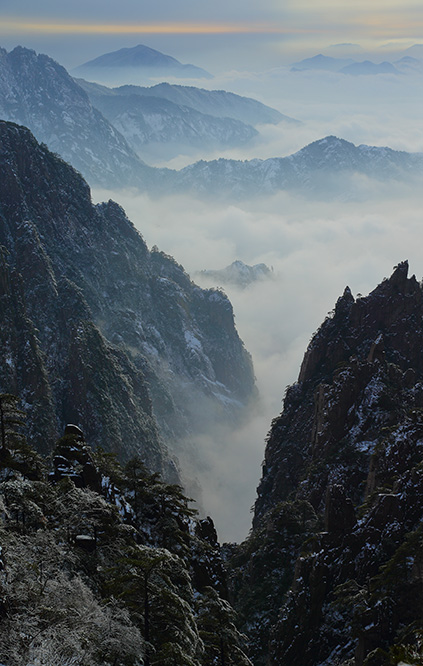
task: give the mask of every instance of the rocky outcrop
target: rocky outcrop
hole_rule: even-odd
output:
[[[157,420],[162,434],[171,441],[206,427],[198,407],[206,407],[210,418],[237,419],[255,390],[251,360],[235,330],[232,307],[221,291],[199,289],[174,259],[157,250],[151,251],[119,206],[112,201],[93,207],[88,186],[77,172],[38,143],[27,129],[0,121],[0,244],[3,248],[0,284],[3,290],[4,316],[1,385],[3,390],[24,396],[32,432],[44,432],[40,426],[33,427],[37,409],[60,429],[68,422],[80,424],[90,444],[103,446],[125,458],[138,453],[144,458],[149,468],[175,476],[175,469],[159,439]],[[57,431],[51,442],[39,447],[47,451],[57,436]]]
[[[328,317],[311,341],[301,366],[298,382],[288,389],[282,414],[274,421],[266,449],[264,469],[256,504],[255,521],[259,520],[269,506],[287,497],[298,485],[305,466],[312,461],[319,462],[338,449],[340,442],[350,445],[356,450],[370,450],[382,427],[389,427],[396,422],[405,402],[411,404],[419,403],[423,370],[421,351],[423,347],[423,332],[418,324],[423,314],[423,292],[415,277],[407,278],[408,265],[405,261],[397,267],[390,279],[382,282],[369,296],[355,300],[348,287],[337,303],[333,315]],[[318,491],[315,484],[310,492],[313,505],[323,507],[324,489]],[[415,382],[410,393],[410,380]],[[356,488],[357,484],[353,481],[350,488]]]
[[[274,277],[273,268],[271,269],[263,263],[250,266],[239,260],[235,260],[232,264],[222,269],[215,270],[209,269],[202,270],[195,274],[195,277],[201,278],[210,284],[221,285],[234,285],[240,288],[245,288],[256,282],[258,282],[272,279]]]
[[[368,296],[354,299],[348,287],[309,344],[300,370],[298,382],[287,390],[282,414],[272,422],[255,510],[252,536],[242,545],[232,590],[250,630],[251,652],[257,664],[316,666],[320,664],[365,666],[397,663],[395,656],[411,664],[419,653],[418,630],[421,615],[420,556],[422,509],[423,367],[422,363],[423,335],[423,288],[414,276],[408,278],[408,263],[404,262]],[[265,561],[260,583],[256,583],[239,563],[248,551],[250,562]],[[296,538],[286,537],[281,519],[289,510],[297,517]],[[258,601],[250,611],[242,604],[247,587]],[[259,593],[273,579],[274,599]],[[283,576],[275,576],[272,563],[285,562]],[[304,520],[298,514],[299,502],[304,508]],[[279,520],[279,536],[272,534]],[[311,510],[316,520],[310,522]]]

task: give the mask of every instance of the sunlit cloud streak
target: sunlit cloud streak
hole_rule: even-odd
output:
[[[45,22],[14,20],[3,20],[0,25],[0,32],[54,33],[59,34],[172,34],[178,35],[189,34],[276,34],[313,32],[312,28],[308,29],[297,28],[260,23],[155,23],[129,24],[107,23],[102,24],[94,23]]]

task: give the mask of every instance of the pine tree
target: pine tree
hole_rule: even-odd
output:
[[[145,546],[135,546],[128,551],[128,556],[120,560],[118,567],[113,571],[109,584],[110,591],[118,598],[124,601],[142,626],[142,632],[145,643],[144,665],[149,666],[200,666],[198,659],[202,651],[202,642],[199,636],[193,610],[194,602],[189,574],[182,560],[177,556],[162,548],[153,548]]]
[[[197,599],[197,611],[198,617],[197,621],[201,638],[205,647],[205,655],[202,666],[253,666],[244,653],[242,648],[245,638],[237,629],[234,622],[235,618],[235,612],[228,602],[220,597],[217,592],[208,586]]]

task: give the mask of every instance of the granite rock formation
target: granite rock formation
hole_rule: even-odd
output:
[[[417,662],[421,657],[421,556],[423,507],[423,361],[423,287],[414,276],[408,278],[408,263],[404,262],[368,296],[354,299],[348,287],[311,341],[304,358],[297,382],[286,391],[283,413],[272,422],[255,509],[252,534],[234,555],[231,588],[249,632],[251,656],[255,664],[316,666],[320,665],[367,666]]]
[[[56,431],[49,442],[36,442],[38,448],[47,451],[65,423],[79,423],[90,443],[118,452],[122,458],[141,453],[150,469],[175,473],[159,434],[171,441],[206,427],[202,409],[213,419],[238,419],[255,390],[251,360],[235,330],[231,304],[221,291],[199,289],[175,260],[155,248],[151,252],[122,209],[113,201],[93,206],[87,184],[75,170],[35,141],[29,130],[4,121],[0,123],[0,183],[1,307],[3,314],[1,391],[19,394],[24,400],[32,433]],[[40,412],[47,426],[43,429],[39,425]]]

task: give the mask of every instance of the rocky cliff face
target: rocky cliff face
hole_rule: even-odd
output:
[[[163,436],[174,439],[204,428],[199,407],[205,407],[215,418],[230,419],[239,416],[255,389],[251,360],[235,330],[232,308],[227,298],[219,291],[199,289],[174,259],[156,250],[151,252],[117,203],[110,202],[92,206],[88,185],[70,166],[38,144],[28,130],[10,123],[0,122],[0,244],[2,248],[1,288],[4,317],[2,355],[1,390],[24,395],[30,424],[34,432],[43,430],[34,424],[39,410],[47,421],[61,427],[67,421],[79,423],[90,442],[118,452],[123,458],[140,452],[150,468],[172,474],[172,465],[160,442],[157,420]],[[45,442],[37,445],[47,451],[51,443]]]
[[[385,665],[415,659],[420,650],[421,588],[421,549],[423,433],[423,384],[422,347],[423,289],[414,276],[409,279],[407,262],[398,265],[390,279],[383,281],[369,296],[355,300],[347,287],[335,308],[312,339],[301,367],[298,382],[287,390],[282,414],[274,420],[269,436],[255,510],[253,534],[236,555],[233,590],[250,628],[251,648],[256,664],[317,666],[324,665]],[[259,584],[256,569],[262,569]]]

